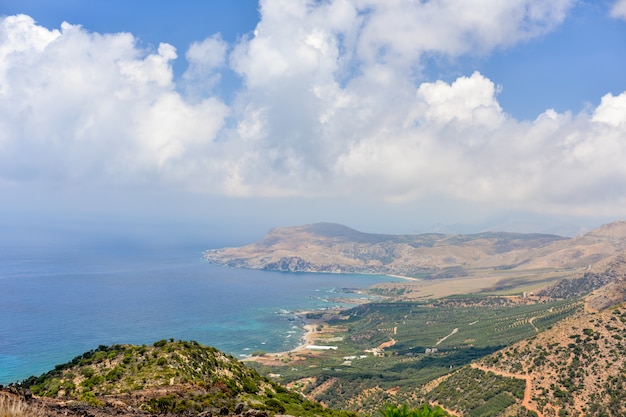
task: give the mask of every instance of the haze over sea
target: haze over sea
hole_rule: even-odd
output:
[[[240,357],[259,350],[270,352],[288,350],[299,345],[302,334],[302,323],[294,313],[299,310],[327,308],[338,305],[338,298],[363,296],[342,289],[363,288],[392,278],[376,276],[292,273],[232,269],[209,264],[202,259],[202,250],[220,247],[219,242],[203,244],[196,239],[184,244],[158,245],[144,237],[132,239],[130,243],[100,236],[59,242],[55,239],[23,239],[17,242],[5,236],[0,243],[0,385],[19,381],[31,375],[38,375],[98,345],[120,343],[149,344],[161,339],[195,340]]]

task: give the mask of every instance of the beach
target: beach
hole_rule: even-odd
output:
[[[299,313],[307,323],[300,327],[305,331],[300,340],[300,344],[291,350],[279,352],[265,353],[262,355],[248,357],[242,360],[244,362],[256,362],[265,365],[272,366],[283,365],[287,362],[296,360],[303,355],[310,355],[315,354],[316,350],[308,347],[314,346],[319,337],[323,332],[318,331],[318,326],[324,326],[324,321],[321,319],[310,319],[306,318],[307,314],[312,312],[306,312]]]

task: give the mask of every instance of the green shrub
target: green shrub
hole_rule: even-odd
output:
[[[85,392],[81,395],[80,400],[88,404],[93,406],[100,407],[104,405],[104,403],[96,398],[95,394],[94,393],[89,391],[90,392]]]
[[[281,402],[273,398],[269,398],[265,403],[266,407],[270,410],[280,414],[284,413],[286,409],[285,408]]]
[[[123,370],[121,367],[117,366],[114,368],[106,374],[106,380],[109,381],[118,381],[116,380],[122,379],[121,378],[123,374]]]
[[[165,340],[159,340],[161,341],[154,342],[153,346],[158,348],[163,347],[167,344],[167,341]]]
[[[409,409],[406,404],[402,404],[401,406],[395,405],[394,406],[387,404],[383,410],[381,410],[381,414],[385,417],[444,417],[450,415],[440,407],[432,407],[428,404],[424,404],[421,408],[413,409]]]

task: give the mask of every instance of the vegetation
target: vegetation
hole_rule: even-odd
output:
[[[42,409],[35,405],[31,405],[19,397],[0,393],[0,417],[44,417],[45,415]]]
[[[567,279],[563,279],[552,285],[544,290],[540,291],[540,295],[548,297],[564,299],[583,296],[607,284],[615,279],[614,275],[603,273],[604,274],[586,272],[581,278]]]
[[[525,381],[520,379],[500,376],[492,373],[488,373],[481,370],[465,367],[452,375],[440,384],[427,395],[427,399],[442,404],[451,409],[462,412],[464,416],[479,417],[498,416],[517,401],[523,399],[525,385]]]
[[[401,401],[412,407],[431,399],[420,393],[424,385],[515,342],[531,337],[581,308],[579,300],[560,301],[530,304],[514,304],[501,297],[474,296],[470,297],[456,297],[435,302],[397,302],[364,304],[327,319],[328,325],[315,343],[336,345],[338,349],[321,353],[302,353],[283,366],[266,367],[252,364],[263,373],[281,374],[277,380],[330,407],[372,414],[387,403]],[[492,402],[484,406],[489,409],[506,408],[504,404],[516,401],[517,395],[498,395],[497,391]],[[377,348],[386,343],[390,345],[382,349]],[[471,407],[479,407],[479,403],[472,403]]]
[[[274,414],[289,414],[301,416],[349,416],[349,413],[323,408],[320,404],[307,400],[300,394],[289,390],[266,378],[260,376],[258,372],[216,349],[201,345],[196,342],[162,340],[149,347],[145,346],[122,345],[102,346],[85,353],[39,377],[31,377],[22,382],[22,386],[31,390],[35,395],[77,400],[93,406],[103,406],[109,397],[141,392],[143,396],[139,408],[149,413],[168,414],[183,414],[207,412],[216,413],[234,413],[239,403],[245,403],[248,407]]]
[[[433,407],[427,404],[425,404],[421,407],[414,409],[410,409],[405,403],[400,406],[387,404],[383,410],[381,410],[382,417],[444,417],[450,415],[439,406]]]
[[[589,417],[594,416],[626,416],[626,406],[623,400],[623,394],[626,387],[626,345],[622,336],[626,334],[626,311],[622,306],[596,314],[582,314],[577,317],[572,317],[556,325],[553,332],[547,332],[521,342],[489,356],[480,361],[482,365],[501,372],[512,373],[528,378],[532,385],[532,394],[531,401],[539,412],[545,415],[565,416],[574,415]]]

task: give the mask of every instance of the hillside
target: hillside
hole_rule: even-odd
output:
[[[4,396],[22,394],[28,398],[32,392],[36,399],[32,407],[41,410],[46,416],[77,415],[107,416],[112,415],[135,416],[150,414],[187,415],[230,415],[265,416],[272,414],[288,414],[306,416],[347,416],[347,413],[326,409],[271,381],[232,357],[212,348],[194,342],[176,341],[160,341],[151,346],[116,345],[99,347],[80,356],[65,364],[57,365],[54,370],[38,377],[31,377],[21,383],[21,391],[13,389],[4,392]]]
[[[626,415],[626,403],[624,397],[626,382],[626,308],[622,306],[597,313],[581,313],[560,322],[551,329],[492,354],[453,374],[436,385],[425,397],[431,401],[440,403],[462,416],[477,415],[472,412],[472,402],[467,401],[469,391],[483,392],[488,380],[495,378],[508,378],[510,387],[500,390],[500,400],[510,398],[518,400],[510,402],[509,415],[564,416],[601,416],[614,417]]]
[[[272,229],[260,242],[238,248],[228,248],[205,251],[205,259],[213,263],[234,267],[288,271],[323,272],[367,273],[401,275],[409,277],[442,277],[463,274],[462,268],[478,262],[488,263],[493,256],[537,248],[564,238],[552,235],[503,233],[483,233],[472,235],[423,234],[417,235],[388,235],[363,233],[338,224],[320,223],[303,226]]]
[[[623,359],[626,353],[626,307],[619,305],[626,295],[626,263],[622,255],[617,255],[600,270],[585,273],[580,278],[561,280],[544,289],[541,296],[502,296],[485,294],[461,295],[428,301],[403,301],[365,304],[339,313],[320,313],[319,318],[325,321],[311,337],[311,343],[336,346],[336,350],[320,352],[302,351],[283,356],[259,358],[260,368],[271,367],[271,373],[280,374],[280,382],[297,388],[310,397],[333,407],[370,414],[389,402],[406,403],[414,407],[425,401],[441,405],[459,416],[497,416],[570,415],[597,416],[612,401],[615,409],[615,398],[622,399],[619,390],[626,374]],[[606,416],[623,416],[623,410]],[[580,404],[589,404],[585,412]]]
[[[606,225],[583,235],[572,238],[564,238],[552,235],[491,232],[468,235],[425,234],[415,235],[387,235],[363,233],[340,225],[324,223],[302,226],[273,229],[259,242],[237,248],[225,248],[205,251],[204,258],[210,262],[231,267],[287,271],[353,273],[392,275],[419,279],[398,284],[391,283],[379,285],[384,291],[402,293],[402,298],[416,300],[479,292],[496,292],[508,294],[536,292],[561,280],[580,278],[586,273],[601,272],[613,258],[626,250],[626,222],[622,221]]]

